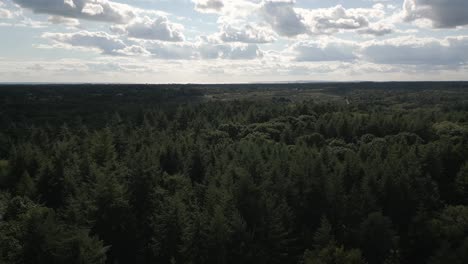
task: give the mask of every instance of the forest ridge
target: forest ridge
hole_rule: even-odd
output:
[[[0,263],[92,263],[211,263],[396,264],[400,263],[459,264],[468,263],[468,82],[440,83],[355,83],[212,85],[0,85]]]

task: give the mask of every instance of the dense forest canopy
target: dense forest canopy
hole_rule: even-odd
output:
[[[376,83],[221,85],[206,86],[198,85],[71,85],[0,86],[0,263],[214,263],[395,264],[399,263],[468,264],[468,83]]]

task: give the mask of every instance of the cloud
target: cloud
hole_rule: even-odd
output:
[[[87,3],[83,6],[82,13],[87,14],[91,16],[96,16],[104,13],[104,9],[102,5],[99,4]]]
[[[111,35],[105,32],[97,32],[82,31],[74,33],[46,33],[42,35],[43,38],[53,41],[53,46],[35,46],[39,48],[59,48],[85,50],[99,52],[105,55],[120,56],[150,56],[162,59],[175,60],[184,60],[197,59],[195,52],[195,48],[194,44],[188,43],[170,43],[159,41],[146,40],[136,41],[124,41],[120,39],[120,36],[115,35]]]
[[[320,41],[302,41],[297,43],[292,46],[293,53],[295,54],[295,60],[298,61],[352,61],[358,58],[356,54],[358,50],[358,45],[353,42],[336,39],[325,39]]]
[[[200,59],[196,51],[194,44],[186,42],[178,43],[166,43],[158,41],[150,41],[145,44],[147,50],[155,57],[159,59],[170,60],[193,60]]]
[[[90,49],[99,51],[104,54],[113,55],[123,55],[125,50],[127,46],[124,42],[115,36],[108,34],[104,32],[97,32],[81,31],[74,33],[45,33],[41,36],[46,39],[52,40],[57,47],[77,47]]]
[[[197,47],[199,55],[201,59],[217,59],[240,60],[248,60],[255,59],[259,57],[259,51],[258,46],[254,45],[240,45],[242,46],[219,44],[215,45],[204,43]]]
[[[365,35],[382,36],[393,33],[395,31],[393,25],[377,24],[376,25],[372,25],[366,28],[359,29],[358,28],[357,33]]]
[[[45,68],[40,64],[35,64],[33,65],[27,66],[26,69],[29,70],[37,72],[38,71],[43,71]]]
[[[269,0],[264,2],[260,10],[261,13],[266,22],[270,25],[275,32],[282,36],[291,37],[307,33],[307,28],[303,22],[303,18],[293,9],[295,1],[291,0]]]
[[[8,19],[13,18],[13,16],[12,12],[6,9],[2,8],[1,7],[5,5],[4,4],[3,2],[0,2],[0,15],[0,19]]]
[[[0,18],[2,19],[6,19],[13,18],[13,14],[8,10],[6,9],[0,8]]]
[[[62,24],[71,27],[78,27],[80,24],[79,20],[71,18],[68,18],[60,16],[49,16],[48,18],[48,22],[50,22],[52,24]]]
[[[263,56],[262,51],[254,44],[230,43],[215,43],[206,38],[201,38],[197,43],[171,43],[153,42],[147,48],[156,58],[174,60],[213,60],[217,59],[232,60],[252,60]]]
[[[248,24],[243,27],[236,27],[229,25],[223,25],[220,34],[219,32],[219,37],[222,41],[227,42],[231,42],[254,43],[269,43],[275,41],[274,33],[268,29]]]
[[[123,24],[128,22],[136,17],[136,9],[135,9],[128,5],[122,4],[107,0],[11,0],[14,2],[21,6],[21,7],[31,9],[34,13],[47,14],[73,18],[107,22]]]
[[[370,8],[356,8],[346,9],[340,5],[329,8],[318,8],[314,9],[296,8],[294,6],[295,2],[291,0],[269,0],[264,2],[261,11],[262,16],[275,32],[282,36],[292,37],[303,34],[316,35],[328,34],[333,34],[344,31],[358,31],[358,33],[379,36],[385,35],[393,32],[392,27],[388,25],[383,25],[383,23],[375,23],[369,21],[379,21],[385,17],[384,7],[378,4]]]
[[[236,0],[234,1],[224,1],[224,7],[220,10],[216,12],[211,12],[219,15],[217,23],[220,24],[229,24],[233,25],[234,24],[238,26],[241,25],[246,24],[247,21],[253,22],[258,20],[259,12],[261,5],[260,0]]]
[[[434,38],[424,38],[410,37],[406,36],[382,40],[373,40],[364,42],[350,41],[328,37],[317,40],[304,41],[300,41],[294,44],[290,47],[288,52],[293,55],[294,61],[305,62],[319,62],[332,61],[370,63],[384,65],[397,65],[400,67],[413,67],[422,66],[421,70],[448,69],[459,68],[468,64],[468,36],[447,37],[442,39]]]
[[[432,26],[436,28],[453,28],[459,26],[468,25],[468,1],[464,0],[404,0],[403,9],[404,20],[408,22],[415,21],[422,19],[428,19],[432,22]]]
[[[0,0],[0,19],[4,19],[7,21],[0,23],[0,27],[18,27],[39,28],[43,28],[48,26],[51,24],[43,21],[34,20],[28,17],[23,14],[23,10],[18,5],[14,4],[10,1],[4,1]]]
[[[129,37],[141,39],[159,40],[166,41],[171,41],[175,42],[184,40],[184,36],[182,32],[183,28],[182,25],[169,22],[166,17],[159,17],[155,19],[152,19],[148,17],[144,17],[144,18],[136,20],[127,25],[121,26],[112,26],[111,29],[113,32],[121,34],[127,34]]]
[[[185,42],[177,43],[149,40],[122,40],[116,35],[111,35],[105,32],[98,32],[80,31],[75,33],[46,33],[41,36],[53,42],[53,46],[38,46],[44,48],[73,48],[96,51],[106,55],[121,56],[149,56],[161,59],[174,60],[211,60],[215,59],[236,60],[248,60],[260,58],[263,54],[256,44],[229,43],[219,43],[207,38],[200,38],[196,43]]]
[[[147,50],[145,48],[138,45],[130,45],[132,46],[127,46],[121,49],[115,51],[113,52],[117,55],[128,56],[151,56],[152,54]]]
[[[195,10],[202,13],[217,13],[221,11],[223,9],[224,5],[223,1],[221,0],[192,0],[193,3],[195,3]]]
[[[455,66],[459,66],[468,63],[468,36],[460,36],[456,37],[448,37],[443,39],[429,38],[401,37],[378,42],[374,41],[365,44],[362,51],[363,59],[376,63],[383,64],[414,65],[425,65],[432,66],[436,65]]]
[[[361,34],[371,34],[377,36],[379,36],[392,33],[391,25],[383,25],[383,19],[385,18],[386,14],[383,7],[377,4],[370,8],[355,8],[345,9],[341,4],[334,7],[328,8],[307,9],[297,8],[297,12],[302,16],[310,34],[318,35],[323,34],[332,34],[345,31],[357,31]]]
[[[340,30],[350,30],[363,28],[368,26],[369,22],[365,16],[359,13],[353,14],[340,5],[330,8],[317,9],[309,10],[302,10],[302,13],[305,18],[305,23],[309,26],[312,33],[319,34],[329,34],[334,33]]]

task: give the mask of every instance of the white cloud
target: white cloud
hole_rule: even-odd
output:
[[[358,28],[357,33],[367,35],[381,36],[393,33],[395,30],[393,26],[392,25],[382,24],[375,24],[373,25],[368,26],[370,27],[359,29]]]
[[[257,22],[261,5],[260,2],[262,0],[239,0],[231,1],[221,0],[218,2],[222,3],[222,8],[214,9],[213,8],[209,9],[199,10],[195,5],[195,10],[202,13],[209,13],[218,15],[218,19],[217,22],[220,27],[227,25],[238,27],[243,26],[250,23]],[[195,2],[200,2],[198,1],[192,1]]]
[[[336,39],[331,39],[327,38],[322,40],[314,41],[302,41],[295,44],[291,48],[295,56],[295,61],[352,61],[357,59],[356,53],[358,49],[358,45],[353,42]]]
[[[136,17],[137,10],[131,6],[107,0],[11,0],[14,2],[21,6],[21,7],[30,9],[36,13],[47,14],[73,18],[118,23],[127,23],[131,20]]]
[[[236,27],[229,25],[223,25],[220,34],[219,32],[219,37],[222,41],[227,42],[231,42],[254,43],[269,43],[275,41],[274,33],[270,30],[266,28],[255,25],[248,24],[243,27]]]
[[[61,24],[65,25],[69,27],[78,27],[80,24],[79,20],[76,19],[59,16],[49,16],[47,21],[53,24]]]
[[[126,46],[125,48],[117,50],[114,52],[118,55],[129,56],[151,56],[151,54],[149,51],[142,47],[137,45],[133,45],[129,46]]]
[[[73,8],[77,7],[76,6],[74,2],[74,0],[64,0],[64,3],[69,6]]]
[[[168,41],[184,41],[183,26],[179,24],[169,22],[166,17],[159,17],[155,19],[152,19],[148,17],[144,17],[141,19],[134,20],[134,21],[127,25],[121,26],[112,26],[111,29],[113,32],[121,34],[126,34],[130,37],[134,38],[145,39],[159,40]]]
[[[10,18],[0,22],[1,27],[47,27],[48,29],[30,30],[30,35],[41,34],[45,31],[54,32],[41,35],[49,42],[48,46],[36,43],[31,37],[31,46],[38,48],[60,48],[78,50],[82,52],[70,52],[69,57],[81,58],[86,51],[104,55],[97,56],[94,63],[76,63],[80,73],[96,71],[109,73],[108,80],[115,80],[109,75],[126,72],[159,72],[166,71],[174,74],[176,80],[197,80],[199,75],[210,76],[221,82],[247,80],[251,77],[275,80],[292,76],[299,78],[315,76],[322,80],[329,76],[333,79],[360,78],[388,74],[395,77],[418,75],[424,77],[424,73],[431,72],[431,78],[440,73],[454,72],[451,77],[468,69],[468,37],[464,28],[433,33],[423,29],[417,29],[414,25],[442,28],[451,28],[468,24],[466,0],[406,0],[403,6],[391,6],[395,1],[381,1],[367,0],[367,8],[346,8],[340,5],[323,8],[304,8],[316,5],[303,0],[266,0],[186,0],[174,1],[173,15],[150,9],[145,10],[121,3],[132,3],[126,0],[0,0],[0,18]],[[50,72],[54,67],[53,63],[34,62],[32,57],[22,70],[40,73]],[[3,72],[14,72],[3,62]],[[413,22],[413,26],[402,24],[403,19]],[[32,16],[27,10],[48,16]],[[393,33],[398,37],[388,39],[387,35]],[[78,29],[87,28],[88,31],[74,32]],[[139,63],[123,65],[122,61]],[[200,13],[193,16],[193,8]],[[65,67],[71,71],[72,63]],[[92,21],[110,23],[104,25]]]
[[[451,28],[459,26],[468,25],[468,1],[464,0],[405,0],[403,6],[403,13],[405,21],[416,21],[422,19],[427,19],[431,21],[434,28]]]
[[[44,33],[42,37],[53,41],[56,47],[74,47],[85,48],[99,51],[104,54],[115,55],[120,54],[127,46],[124,42],[115,36],[108,34],[104,32],[97,32],[81,31],[74,33]]]
[[[83,8],[82,11],[82,13],[87,14],[91,16],[96,16],[104,13],[104,9],[102,5],[98,4],[90,3],[86,3]]]
[[[385,7],[379,3],[370,8],[356,8],[346,9],[340,5],[329,8],[318,8],[314,9],[294,8],[295,2],[291,0],[270,0],[264,2],[261,11],[263,17],[276,33],[282,36],[291,37],[303,34],[315,35],[328,34],[333,34],[344,31],[360,31],[359,34],[369,34],[377,36],[393,33],[392,26],[383,24],[380,20],[384,19],[386,14]]]
[[[217,22],[220,31],[217,33],[211,36],[225,42],[233,42],[259,44],[272,42],[276,40],[276,34],[264,23],[259,21],[259,13],[261,5],[261,0],[241,0],[231,1],[217,0],[213,1],[201,0],[192,0],[195,4],[195,9],[200,12],[217,14],[219,16]]]
[[[297,12],[304,18],[304,22],[307,26],[310,34],[332,34],[344,31],[361,31],[360,34],[370,34],[379,36],[391,33],[391,25],[384,25],[383,20],[385,19],[386,13],[382,5],[377,4],[370,8],[353,8],[347,9],[340,5],[329,8],[308,9],[296,8]]]
[[[4,3],[0,1],[0,19],[8,19],[13,18],[13,16],[12,12],[6,9],[2,8],[3,5],[4,7]]]
[[[452,66],[459,66],[468,63],[468,36],[459,36],[457,37],[448,37],[443,39],[429,38],[402,37],[381,41],[372,41],[365,44],[362,51],[363,59],[370,61],[374,63],[385,64],[410,65],[420,65],[435,66],[439,65]]]
[[[248,60],[255,59],[261,56],[258,46],[254,45],[237,45],[215,44],[216,45],[205,43],[203,43],[197,47],[200,55],[200,59],[217,59],[240,60]]]
[[[261,8],[261,13],[266,22],[270,25],[275,32],[282,36],[291,37],[307,33],[307,28],[304,23],[302,16],[297,13],[294,9],[295,2],[292,0],[266,0]]]
[[[460,67],[468,63],[468,36],[450,37],[441,39],[433,38],[400,37],[378,41],[376,40],[361,42],[343,40],[332,37],[322,37],[316,40],[300,41],[295,43],[286,51],[278,54],[262,51],[257,45],[237,42],[229,43],[222,43],[219,39],[212,36],[199,38],[196,42],[168,42],[151,40],[123,39],[116,35],[112,35],[102,32],[79,31],[75,33],[43,33],[44,38],[52,41],[54,48],[76,48],[84,50],[93,50],[106,55],[123,56],[144,56],[167,60],[195,60],[199,61],[208,60],[263,60],[265,67],[271,67],[276,64],[280,65],[289,61],[296,62],[346,62],[361,63],[366,62],[384,65],[406,65],[411,66],[424,65],[424,69],[447,68]]]
[[[0,18],[4,19],[8,19],[13,17],[13,15],[10,11],[6,9],[0,8]]]
[[[262,51],[254,44],[230,43],[217,43],[205,38],[200,38],[198,42],[194,43],[173,43],[151,42],[151,44],[146,46],[147,48],[156,58],[174,60],[212,60],[216,59],[233,60],[252,60],[263,56]]]
[[[221,0],[192,0],[192,1],[195,5],[195,10],[202,13],[217,13],[221,11],[223,9],[224,5],[223,1]]]
[[[317,34],[328,34],[335,33],[340,30],[351,30],[363,28],[368,26],[369,22],[366,17],[362,14],[358,13],[354,14],[350,12],[340,5],[330,8],[307,10],[301,9],[301,13],[305,18],[305,22],[309,27],[311,32]]]
[[[188,42],[174,43],[150,40],[129,40],[125,41],[121,39],[117,35],[113,35],[103,32],[80,31],[75,33],[46,33],[41,37],[53,41],[53,46],[37,46],[44,48],[72,48],[96,51],[106,55],[123,56],[150,56],[161,59],[176,60],[211,60],[215,59],[236,60],[249,60],[261,57],[263,54],[257,45],[252,44],[232,43],[219,43],[207,38],[201,38],[195,43]]]
[[[421,70],[459,68],[468,64],[468,36],[461,36],[441,38],[421,38],[404,36],[383,40],[374,40],[362,42],[344,40],[331,37],[324,37],[317,40],[300,41],[292,45],[289,49],[289,54],[292,54],[295,61],[321,62],[328,61],[335,61],[369,63],[384,65],[399,65],[400,67],[417,66],[424,66]]]
[[[192,43],[187,42],[175,43],[166,43],[158,41],[149,41],[144,43],[144,45],[149,52],[155,57],[159,59],[168,60],[193,60],[200,59],[196,51],[196,46]]]

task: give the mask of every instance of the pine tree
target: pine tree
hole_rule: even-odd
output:
[[[386,258],[390,256],[391,250],[396,248],[395,241],[396,237],[392,228],[390,219],[384,216],[379,212],[375,213],[372,213],[362,222],[360,230],[361,249],[362,249],[365,257],[369,264],[374,264],[382,263]]]

